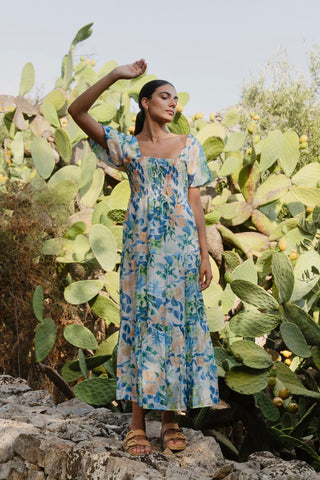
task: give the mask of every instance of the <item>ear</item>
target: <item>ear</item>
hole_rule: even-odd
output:
[[[149,101],[147,97],[143,97],[141,100],[141,104],[145,111],[146,110],[147,110],[149,105]]]

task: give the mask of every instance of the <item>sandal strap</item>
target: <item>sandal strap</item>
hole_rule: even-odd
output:
[[[176,423],[168,423],[164,425],[163,426],[161,432],[161,436],[162,436],[169,430],[175,430],[179,432],[181,432],[180,426]]]
[[[181,432],[177,431],[174,433],[167,433],[163,436],[165,436],[165,441],[166,443],[172,439],[177,440],[182,439],[180,440],[185,440],[186,438],[184,434]]]
[[[150,442],[146,439],[144,440],[142,439],[138,440],[133,438],[125,443],[126,447],[130,448],[136,446],[145,445],[150,446]]]
[[[130,430],[126,435],[125,440],[128,440],[137,436],[142,436],[146,437],[146,433],[145,431],[141,429],[136,429],[138,430]]]

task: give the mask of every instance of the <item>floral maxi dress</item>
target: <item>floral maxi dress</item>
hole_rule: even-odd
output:
[[[199,275],[200,257],[198,235],[194,217],[188,198],[188,187],[202,186],[210,182],[210,173],[201,144],[191,133],[187,138],[186,144],[177,159],[154,158],[141,155],[137,139],[108,126],[104,127],[108,151],[91,140],[91,145],[98,158],[113,167],[126,171],[131,186],[131,194],[123,226],[123,241],[120,270],[120,301],[121,319],[117,355],[117,399],[135,400],[142,408],[162,410],[183,410],[213,405],[218,402],[217,374],[213,348],[206,318],[202,294],[199,285]]]

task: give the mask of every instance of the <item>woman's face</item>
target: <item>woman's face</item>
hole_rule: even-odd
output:
[[[143,107],[148,109],[148,113],[153,120],[160,122],[167,123],[171,122],[176,112],[176,108],[178,100],[177,94],[175,89],[171,84],[166,84],[157,88],[153,93],[151,99],[143,98],[142,103]]]

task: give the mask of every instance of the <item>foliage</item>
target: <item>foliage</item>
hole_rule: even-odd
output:
[[[288,61],[286,51],[279,49],[270,60],[264,70],[257,78],[252,77],[242,85],[240,106],[243,113],[242,124],[246,123],[248,114],[252,111],[261,118],[255,133],[260,134],[272,129],[277,128],[284,130],[293,129],[299,136],[307,135],[310,140],[308,150],[304,153],[302,161],[317,161],[319,156],[320,138],[319,128],[320,124],[319,103],[319,85],[320,65],[319,44],[314,44],[309,54],[309,78],[297,71]]]
[[[188,121],[182,112],[189,98],[185,91],[179,93],[179,108],[168,129],[176,133],[192,133],[202,143],[212,175],[212,184],[203,194],[208,241],[214,280],[204,294],[208,322],[214,345],[222,390],[238,404],[248,401],[264,420],[264,426],[274,448],[292,448],[316,467],[320,468],[319,445],[320,352],[319,299],[320,259],[320,170],[317,135],[311,124],[317,121],[315,86],[312,94],[301,79],[296,80],[286,74],[285,63],[280,63],[284,78],[275,77],[276,94],[266,91],[263,82],[244,90],[241,111],[233,107],[220,121],[212,116],[209,123],[198,113]],[[29,256],[32,266],[43,259],[54,260],[60,302],[83,315],[61,325],[57,324],[55,315],[45,313],[50,294],[42,290],[38,281],[26,285],[31,306],[31,292],[35,291],[32,304],[35,317],[35,361],[45,361],[62,339],[79,353],[62,366],[61,373],[66,382],[77,382],[73,390],[77,397],[93,405],[116,405],[121,410],[123,405],[114,402],[117,332],[120,320],[119,295],[119,267],[121,255],[122,231],[130,189],[126,173],[114,170],[99,161],[91,150],[85,135],[67,114],[67,107],[77,96],[116,66],[112,59],[96,73],[93,61],[81,57],[79,64],[74,64],[74,47],[91,34],[91,23],[79,31],[63,60],[61,75],[52,91],[37,105],[24,96],[33,83],[24,77],[31,69],[29,64],[23,71],[19,97],[1,96],[3,143],[1,161],[2,199],[17,184],[28,200],[23,218],[45,211],[46,227],[35,226],[34,242],[38,250]],[[135,117],[132,106],[142,85],[155,76],[144,75],[136,79],[118,81],[97,100],[90,112],[98,121],[127,133],[133,133]],[[15,209],[6,206],[4,241],[13,242],[15,235],[9,232]],[[193,424],[200,428],[210,415],[210,408],[199,412]],[[94,327],[98,322],[107,332],[107,339],[99,335]],[[84,325],[87,314],[95,320],[94,325]],[[250,102],[255,102],[255,113],[249,116]],[[230,444],[230,440],[219,431],[219,438]],[[314,60],[314,78],[318,71]],[[290,97],[284,101],[290,87]],[[244,425],[250,431],[250,421]],[[29,341],[28,350],[34,353]]]

